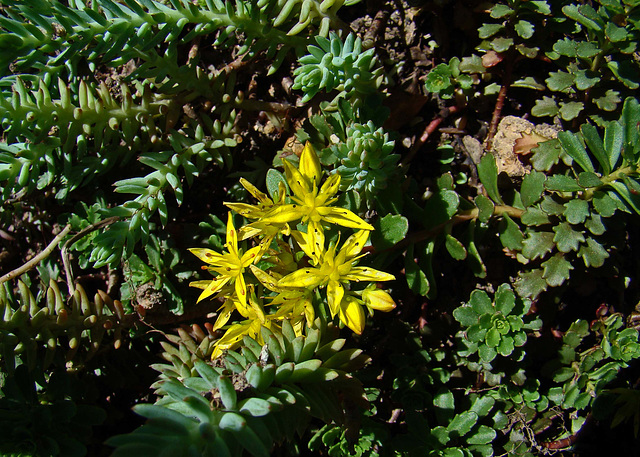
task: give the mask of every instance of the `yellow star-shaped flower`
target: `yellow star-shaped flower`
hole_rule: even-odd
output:
[[[321,229],[321,221],[356,229],[373,230],[373,227],[354,213],[346,209],[329,206],[338,199],[334,197],[338,191],[340,182],[340,175],[332,174],[320,187],[321,173],[320,162],[312,146],[307,142],[301,155],[299,167],[295,168],[287,159],[283,161],[287,183],[293,194],[290,197],[293,203],[276,205],[259,220],[263,223],[286,223],[300,220],[307,223],[311,227]]]
[[[355,262],[363,256],[361,252],[368,239],[370,231],[360,230],[346,240],[339,251],[333,242],[325,251],[324,244],[318,241],[324,238],[311,231],[306,233],[294,232],[294,236],[304,251],[316,266],[300,269],[280,279],[277,284],[280,287],[295,287],[312,289],[326,285],[328,305],[332,316],[338,315],[341,321],[355,332],[359,334],[364,329],[365,317],[360,301],[349,295],[345,297],[345,288],[343,283],[366,281],[387,281],[395,279],[393,275],[367,267],[355,266]]]
[[[228,283],[234,283],[236,296],[239,302],[243,307],[247,307],[247,288],[243,273],[246,268],[260,259],[262,252],[262,246],[257,246],[244,253],[238,249],[238,237],[232,219],[231,213],[228,214],[226,245],[228,252],[220,254],[210,249],[202,248],[188,249],[201,260],[211,266],[202,267],[217,274],[212,281],[194,281],[189,285],[204,289],[197,301],[200,301],[218,292]]]

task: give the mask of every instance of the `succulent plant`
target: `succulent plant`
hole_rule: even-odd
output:
[[[346,128],[346,141],[330,147],[337,158],[337,165],[336,172],[341,175],[341,190],[347,191],[352,189],[361,194],[370,206],[373,196],[387,187],[387,183],[398,172],[397,163],[400,156],[393,153],[394,141],[389,139],[389,135],[381,128],[377,128],[372,121],[365,124],[356,123]]]
[[[539,330],[543,322],[539,318],[527,315],[531,305],[531,301],[518,299],[509,285],[503,284],[497,290],[493,302],[487,293],[481,290],[474,290],[467,304],[456,309],[453,314],[455,319],[465,328],[463,338],[470,354],[477,351],[482,362],[492,362],[498,354],[506,357],[511,355],[515,349],[523,346],[527,340],[526,330]]]

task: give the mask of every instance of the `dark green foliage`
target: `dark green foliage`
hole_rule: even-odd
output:
[[[46,383],[34,379],[33,375],[25,365],[18,365],[12,374],[4,378],[0,387],[0,454],[5,455],[17,455],[45,457],[65,456],[78,457],[86,455],[87,449],[85,445],[89,441],[92,427],[101,424],[105,418],[104,411],[96,407],[77,403],[71,398],[73,394],[69,376],[62,372],[55,372]]]
[[[62,240],[63,262],[52,254],[38,265],[40,292],[27,275],[0,287],[0,453],[10,455],[84,455],[93,453],[92,431],[114,456],[304,454],[308,451],[333,456],[532,456],[570,445],[593,416],[616,425],[633,418],[637,435],[639,396],[631,378],[640,353],[637,330],[625,315],[637,300],[636,228],[640,211],[640,107],[634,93],[638,88],[639,6],[631,0],[559,1],[502,0],[481,5],[463,33],[473,35],[473,44],[456,36],[468,6],[462,1],[413,6],[396,15],[367,2],[367,19],[354,10],[341,11],[352,0],[170,0],[0,1],[0,267],[27,261],[9,258],[16,251],[28,258],[42,251],[57,223],[70,226],[71,235]],[[209,321],[227,310],[218,307],[228,291],[196,304],[185,283],[201,279],[185,249],[203,245],[227,251],[224,201],[259,202],[255,212],[269,205],[256,190],[228,182],[240,176],[287,205],[282,160],[298,163],[296,140],[312,144],[328,174],[340,174],[341,198],[330,203],[355,212],[375,228],[357,260],[395,275],[379,305],[391,308],[386,316],[371,315],[362,334],[349,336],[324,323],[332,312],[322,306],[314,327],[298,327],[276,316],[261,332],[211,361],[216,343],[229,325],[215,329]],[[525,171],[520,175],[499,174],[499,164],[489,151],[470,149],[470,136],[490,141],[500,117],[506,114],[551,118],[566,129],[551,140],[512,148]],[[293,245],[270,245],[274,276],[291,273]],[[250,278],[247,288],[261,303],[269,287]],[[340,244],[349,230],[327,230],[327,241]],[[136,383],[151,363],[160,376]],[[352,298],[358,287],[342,280],[345,295]],[[63,269],[71,296],[59,291]],[[306,230],[304,221],[278,230]],[[451,24],[440,23],[456,7]],[[535,141],[526,131],[518,141]]]

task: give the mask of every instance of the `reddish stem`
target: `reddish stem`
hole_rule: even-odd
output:
[[[486,140],[487,150],[490,150],[492,145],[493,139],[497,131],[497,128],[501,117],[501,113],[503,108],[508,90],[511,83],[514,60],[511,54],[506,56],[505,63],[506,67],[503,74],[502,85],[498,94],[489,128],[488,134]]]
[[[442,109],[439,113],[437,118],[434,119],[429,123],[420,137],[415,143],[410,151],[402,161],[402,165],[408,164],[428,139],[436,130],[443,121],[452,114],[456,113],[461,109],[456,105]]]

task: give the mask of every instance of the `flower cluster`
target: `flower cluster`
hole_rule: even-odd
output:
[[[282,320],[289,320],[297,334],[301,335],[305,325],[311,325],[320,307],[326,305],[332,318],[338,317],[340,324],[359,334],[363,331],[366,319],[364,308],[369,310],[390,311],[396,306],[389,293],[376,287],[375,282],[394,280],[394,276],[369,267],[357,265],[373,227],[350,210],[330,205],[336,202],[341,178],[339,174],[332,174],[323,182],[320,162],[311,145],[307,144],[302,152],[298,168],[284,159],[286,183],[281,183],[277,197],[272,199],[242,178],[240,183],[257,200],[258,204],[224,203],[229,209],[251,221],[236,231],[231,211],[228,216],[225,252],[221,253],[205,248],[195,248],[189,250],[207,264],[204,268],[215,274],[212,280],[195,281],[190,284],[203,290],[198,301],[212,297],[223,302],[213,329],[225,328],[235,310],[244,319],[228,326],[225,334],[218,342],[212,357],[218,357],[224,350],[236,347],[245,335],[260,339],[260,326],[277,330]],[[340,243],[342,227],[350,230],[352,234]],[[341,227],[337,236],[328,236],[332,226]],[[243,250],[238,243],[245,241],[254,247]],[[362,281],[371,282],[364,287],[358,283]]]

